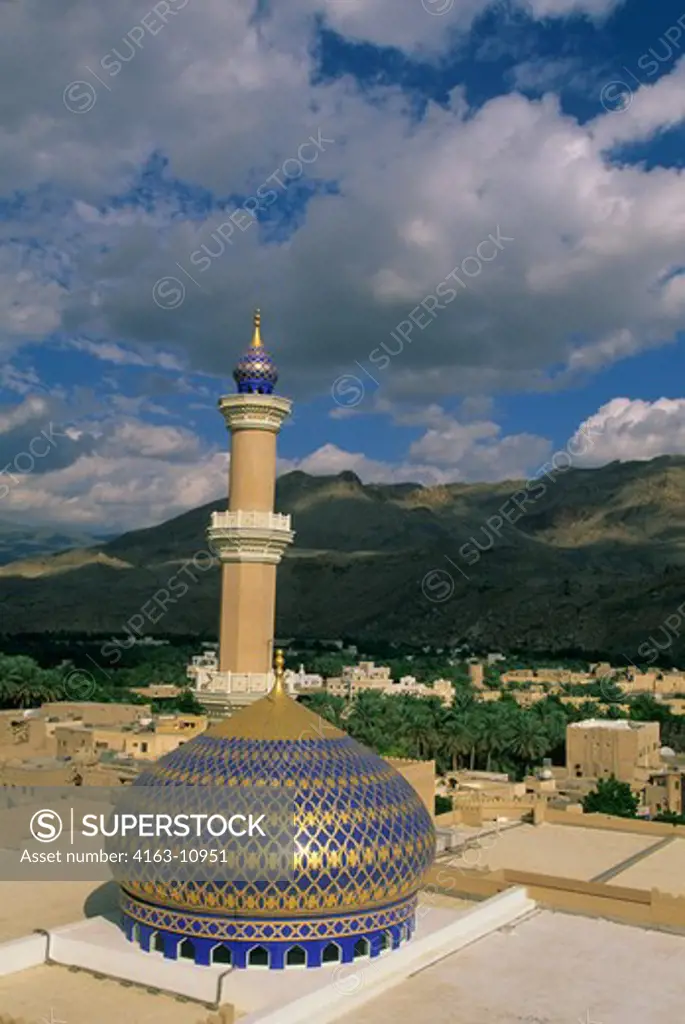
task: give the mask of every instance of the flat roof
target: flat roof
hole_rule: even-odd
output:
[[[616,1024],[638,1021],[642,1024],[661,1024],[682,1018],[682,984],[676,967],[685,956],[685,936],[647,930],[602,920],[540,910],[517,925],[504,928],[420,971],[370,1002],[340,1018],[339,1024],[384,1024],[396,1020],[429,1021],[433,1024],[511,1024],[522,1022],[533,1024]]]
[[[586,828],[579,826],[544,823],[539,825],[509,823],[502,828],[493,823],[480,829],[473,829],[470,847],[444,858],[445,862],[457,867],[496,870],[503,868],[566,877],[582,881],[588,881],[646,851],[660,841],[660,837],[623,832]],[[460,826],[464,839],[468,838],[467,830]],[[652,884],[657,885],[656,874]]]
[[[609,884],[641,889],[657,888],[661,891],[676,895],[685,895],[685,840],[681,838],[673,838],[666,844],[657,849],[646,857],[613,877]]]
[[[118,892],[115,884],[89,881],[77,882],[14,882],[0,882],[0,943],[30,934],[36,929],[51,929],[92,916],[114,912],[117,906]]]
[[[195,1002],[181,1002],[172,995],[156,994],[109,979],[99,979],[83,971],[76,972],[59,965],[44,965],[0,978],[0,1005],[3,1010],[25,1020],[75,1024],[120,1024],[121,1020],[136,1024],[197,1024],[211,1012]]]
[[[655,723],[642,721],[635,721],[623,719],[586,719],[578,722],[569,723],[568,728],[600,728],[608,730],[627,730],[636,729]]]

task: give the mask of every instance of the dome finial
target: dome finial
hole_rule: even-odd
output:
[[[272,695],[276,696],[285,695],[285,690],[284,678],[285,670],[285,663],[284,654],[282,649],[278,649],[275,653],[274,663],[275,681],[272,691]]]
[[[250,347],[238,362],[233,373],[239,393],[271,395],[278,380],[278,371],[272,358],[263,345],[260,332],[261,324],[261,314],[258,308],[254,310],[253,318],[254,332]]]
[[[260,310],[258,307],[254,312],[253,318],[254,332],[252,342],[252,348],[261,348],[262,346],[261,333],[260,335],[261,315]]]

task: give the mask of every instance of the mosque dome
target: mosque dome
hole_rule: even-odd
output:
[[[261,318],[260,311],[256,310],[254,316],[254,335],[249,349],[238,362],[233,372],[233,376],[239,393],[271,394],[278,380],[278,373],[274,360],[264,347],[261,338],[260,330]]]
[[[236,967],[305,965],[314,967],[330,961],[348,961],[398,946],[413,933],[418,890],[435,853],[435,832],[431,816],[413,787],[386,761],[288,696],[283,685],[283,661],[277,661],[277,681],[271,693],[229,719],[223,720],[162,758],[141,773],[133,786],[214,785],[223,787],[228,805],[237,785],[278,787],[294,806],[295,868],[284,878],[263,882],[159,882],[151,865],[149,880],[139,876],[135,882],[121,881],[124,922],[129,938],[138,940],[144,949],[159,948],[168,956],[187,955],[198,963],[224,962]]]

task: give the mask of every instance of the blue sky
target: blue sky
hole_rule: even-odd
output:
[[[232,386],[231,367],[251,338],[251,308],[262,306],[264,338],[280,366],[280,391],[296,399],[295,415],[280,437],[281,468],[326,473],[352,468],[365,480],[472,481],[530,476],[590,419],[602,428],[585,464],[685,452],[685,401],[682,387],[685,242],[685,15],[672,0],[654,6],[632,0],[423,0],[294,1],[290,7],[178,0],[151,8],[132,1],[85,17],[86,0],[74,0],[59,25],[64,46],[54,52],[54,24],[38,15],[38,0],[4,7],[0,64],[12,85],[0,107],[0,137],[6,157],[0,181],[0,518],[112,530],[150,524],[221,495],[225,484],[227,438],[215,401]],[[59,424],[62,440],[32,464],[20,457],[49,424]],[[460,274],[454,299],[441,304],[449,277]]]

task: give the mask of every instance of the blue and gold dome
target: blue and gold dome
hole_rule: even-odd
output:
[[[260,311],[256,310],[254,314],[254,335],[249,349],[241,358],[232,373],[239,393],[256,394],[271,394],[278,380],[278,372],[273,359],[263,346],[260,331],[261,318]]]
[[[411,785],[386,761],[289,697],[284,690],[282,656],[277,661],[277,682],[270,694],[160,759],[138,777],[134,786],[198,785],[224,786],[227,808],[237,786],[277,787],[294,806],[295,868],[285,877],[267,881],[161,882],[153,878],[121,883],[123,916],[128,937],[147,949],[157,949],[173,959],[182,954],[202,964],[218,962],[239,966],[317,966],[329,962],[346,962],[397,947],[413,933],[418,890],[435,853],[435,833],[431,815]]]

